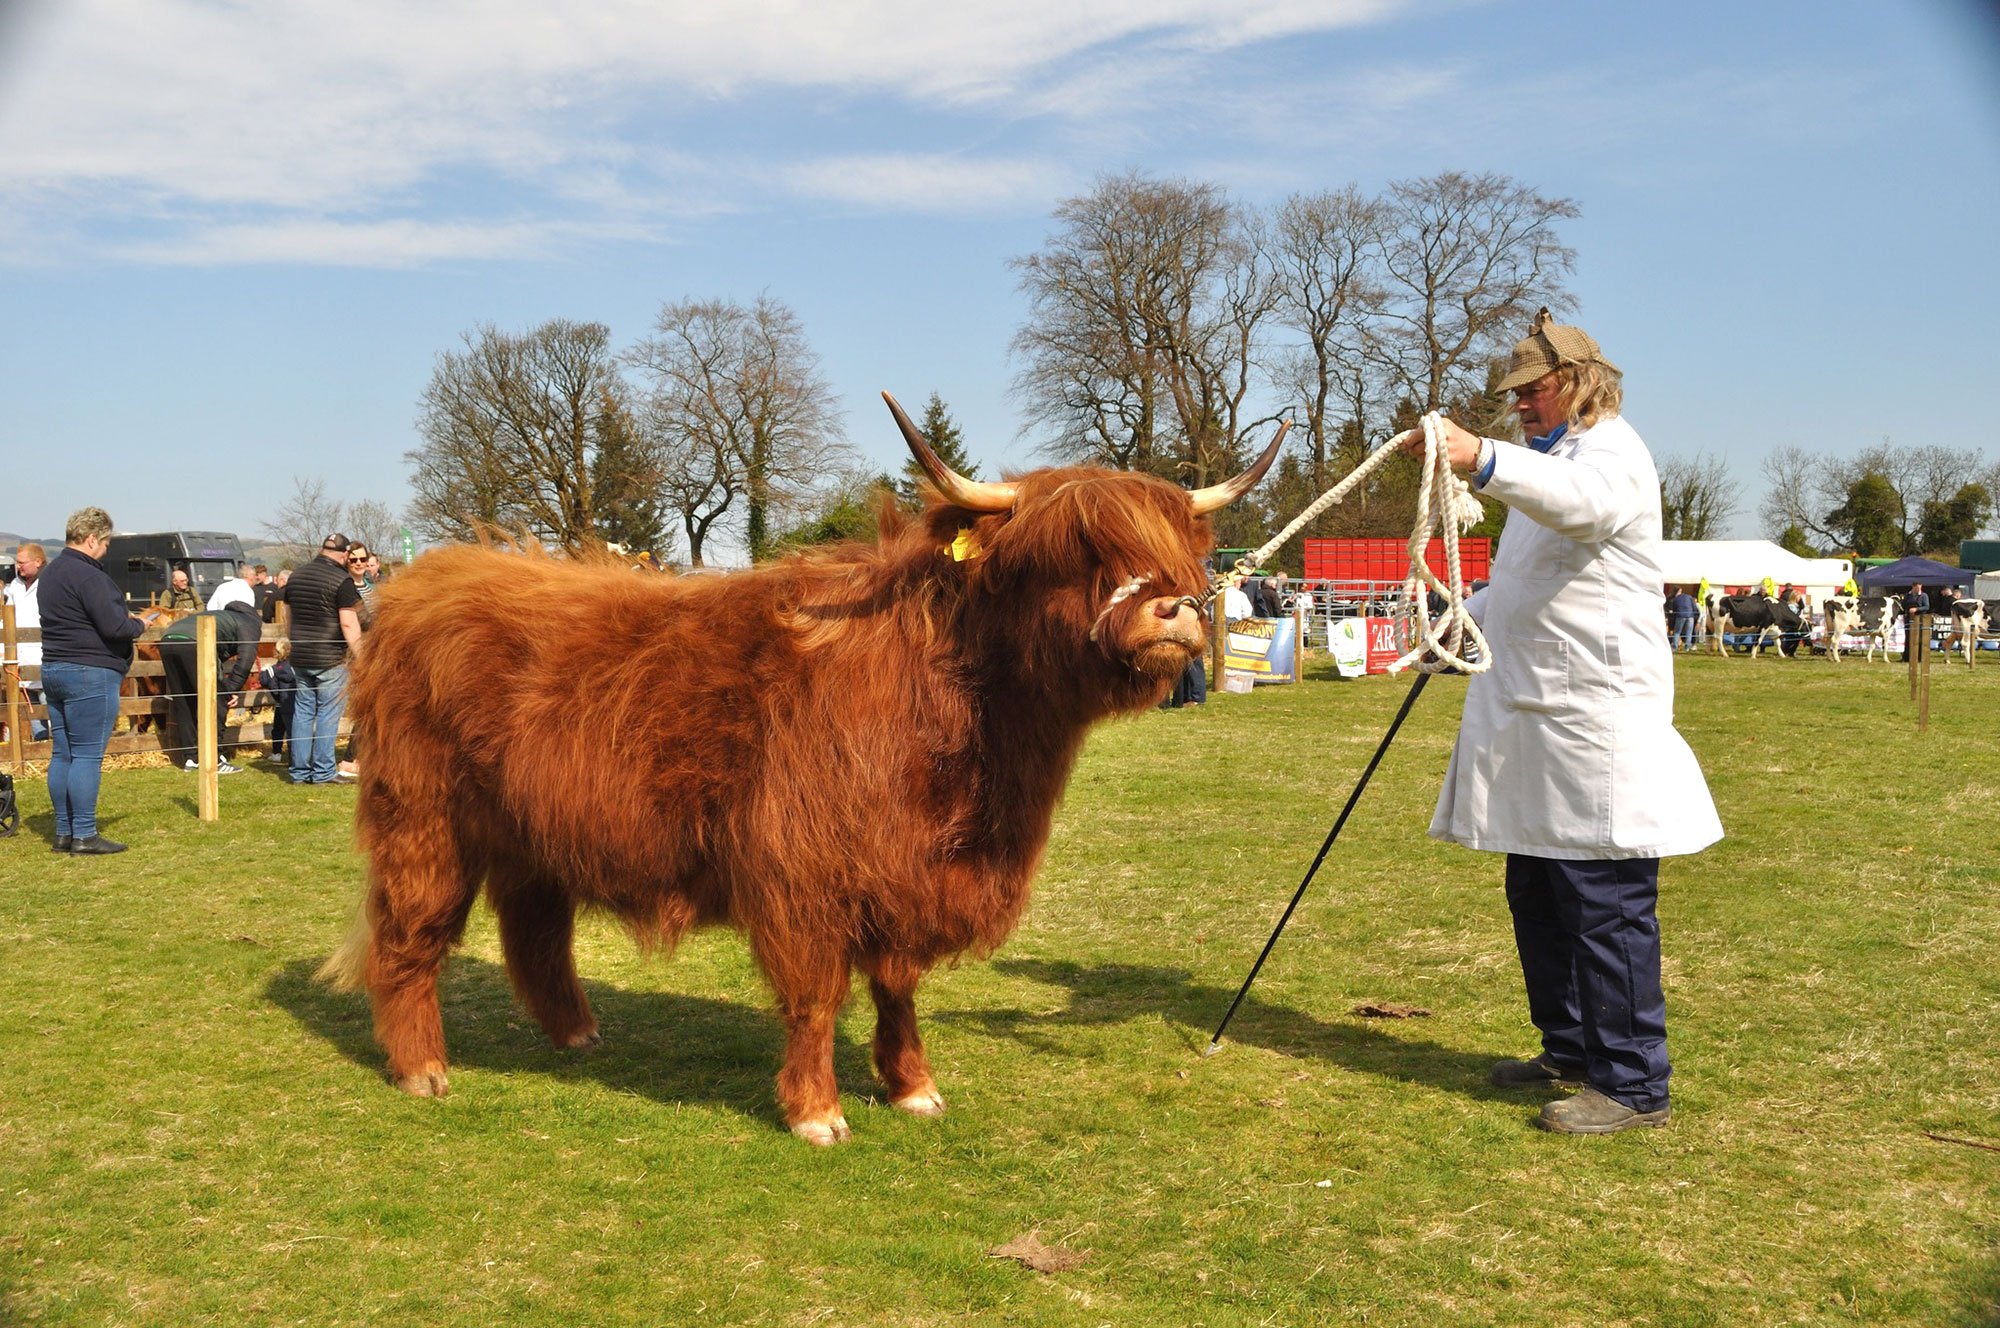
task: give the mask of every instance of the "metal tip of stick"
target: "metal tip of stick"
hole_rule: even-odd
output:
[[[1209,1058],[1216,1054],[1222,1049],[1222,1045],[1218,1039],[1211,1042],[1201,1055],[1203,1059]]]

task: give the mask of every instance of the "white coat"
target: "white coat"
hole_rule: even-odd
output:
[[[1572,860],[1662,857],[1695,852],[1722,838],[1722,829],[1696,758],[1673,726],[1673,662],[1662,611],[1661,516],[1658,475],[1645,445],[1632,427],[1616,416],[1564,434],[1547,454],[1498,442],[1495,467],[1482,491],[1510,507],[1489,586],[1468,602],[1492,650],[1492,668],[1470,678],[1459,733],[1430,830],[1430,836],[1476,849]]]

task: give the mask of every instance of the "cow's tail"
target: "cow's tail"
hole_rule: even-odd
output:
[[[373,929],[365,897],[356,911],[349,933],[315,973],[316,980],[342,992],[358,991],[363,986]]]

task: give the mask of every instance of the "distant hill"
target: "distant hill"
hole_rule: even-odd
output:
[[[10,531],[0,531],[0,555],[11,561],[15,549],[22,543],[38,543],[51,555],[64,546],[64,539],[59,535],[53,537],[20,535]]]

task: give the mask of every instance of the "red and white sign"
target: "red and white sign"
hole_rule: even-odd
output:
[[[1366,671],[1371,674],[1388,672],[1390,666],[1405,653],[1407,648],[1403,641],[1404,634],[1400,620],[1386,617],[1370,617],[1365,620],[1367,628]]]

